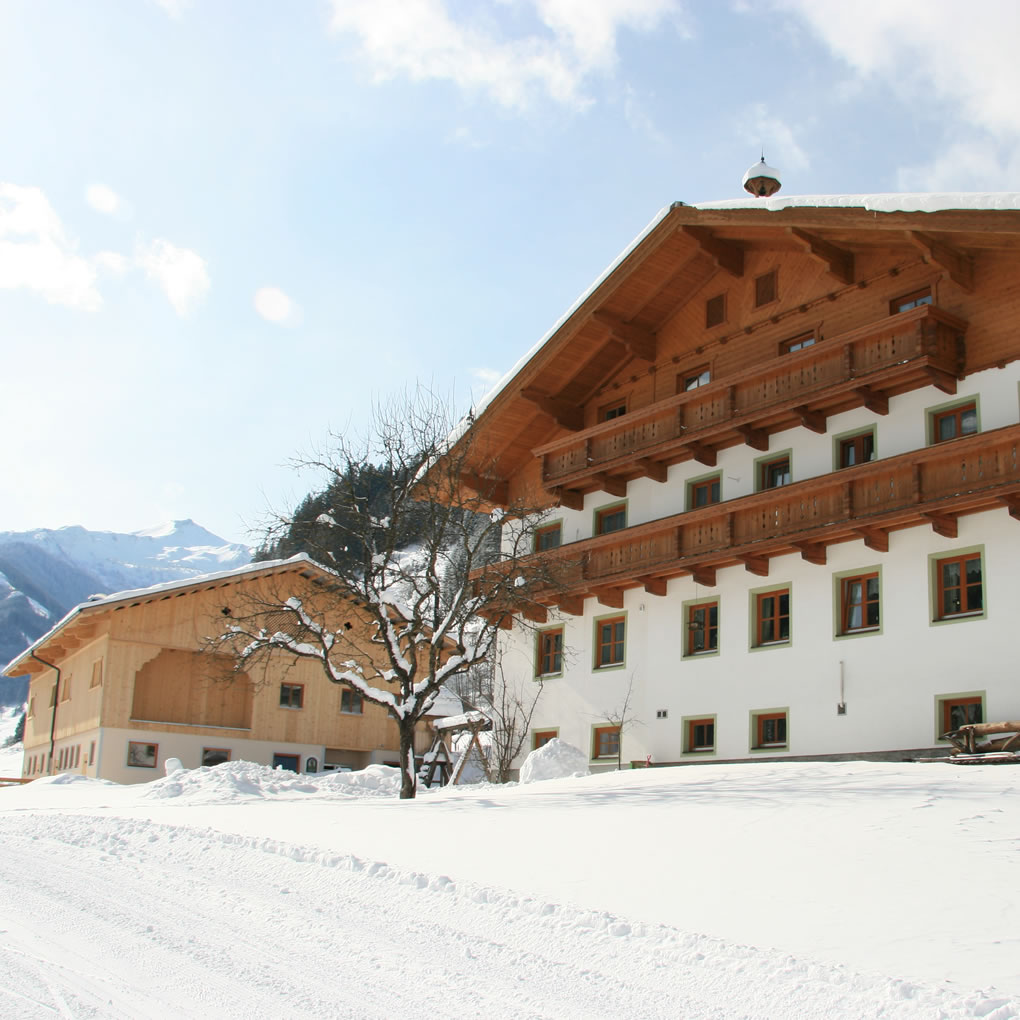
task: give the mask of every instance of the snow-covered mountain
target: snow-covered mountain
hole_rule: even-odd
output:
[[[71,607],[97,593],[107,594],[239,567],[251,561],[252,550],[244,545],[227,542],[190,520],[181,520],[129,534],[89,530],[78,526],[22,532],[0,532],[0,666],[7,663],[61,618]],[[0,679],[0,705],[16,703],[24,697],[24,682]]]

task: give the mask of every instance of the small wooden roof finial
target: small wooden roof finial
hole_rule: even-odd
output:
[[[781,181],[779,171],[766,165],[763,152],[760,162],[751,166],[744,174],[742,182],[743,188],[749,193],[757,197],[770,197],[779,191],[781,187]]]

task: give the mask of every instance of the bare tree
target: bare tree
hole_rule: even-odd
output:
[[[513,762],[523,750],[529,735],[533,715],[543,689],[542,678],[532,679],[518,675],[509,680],[498,660],[495,669],[497,679],[493,685],[492,696],[483,709],[492,722],[488,763],[488,777],[491,782],[504,783],[509,781]]]
[[[329,679],[386,708],[399,727],[402,799],[415,796],[414,733],[445,683],[470,673],[490,658],[499,628],[508,626],[514,613],[544,614],[531,592],[549,591],[557,565],[554,558],[532,556],[534,523],[541,518],[520,502],[508,501],[496,464],[485,463],[464,439],[450,446],[452,427],[446,404],[420,389],[396,406],[376,412],[370,436],[361,440],[334,434],[326,452],[299,464],[324,472],[331,503],[316,519],[319,547],[306,550],[327,569],[328,579],[317,583],[315,595],[281,594],[253,608],[246,619],[233,618],[221,638],[237,655],[237,671],[244,671],[261,656],[277,653],[318,660]],[[367,472],[386,480],[385,498],[373,507],[355,482]],[[360,626],[351,625],[351,605],[356,606]],[[290,522],[281,517],[277,528],[286,529]]]
[[[634,675],[632,671],[629,676],[628,685],[622,701],[614,709],[603,712],[603,717],[610,725],[616,727],[618,732],[617,747],[617,770],[622,770],[623,735],[636,724],[637,720],[633,713],[631,705],[634,691]]]

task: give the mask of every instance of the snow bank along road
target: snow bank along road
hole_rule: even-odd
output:
[[[406,1018],[428,1016],[507,1018],[765,1018],[980,1017],[990,1020],[1020,1017],[1017,1000],[855,973],[847,969],[541,900],[274,839],[97,812],[54,812],[27,808],[0,812],[0,1017],[22,1020],[56,1017],[298,1017]],[[342,811],[344,806],[320,804],[322,811]]]

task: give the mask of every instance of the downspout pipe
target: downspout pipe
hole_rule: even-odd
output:
[[[49,750],[47,768],[47,775],[52,774],[55,739],[55,725],[60,693],[61,672],[59,667],[41,658],[33,651],[29,653],[31,657],[45,666],[54,670],[56,674],[56,685],[54,690],[51,717]]]

